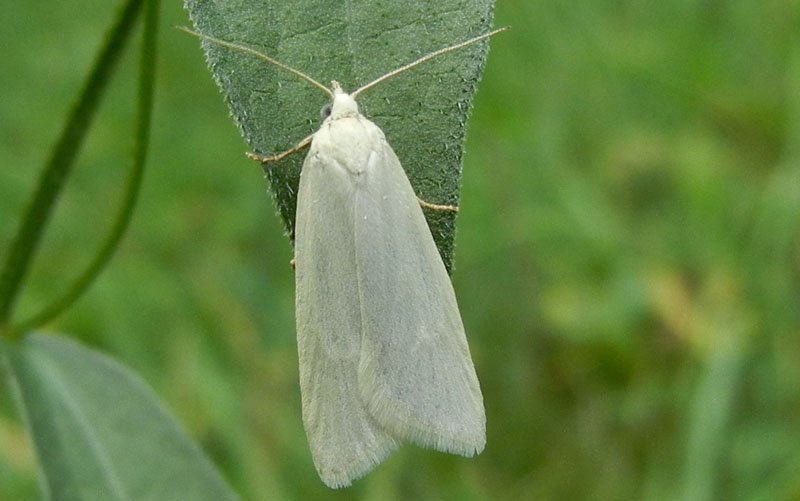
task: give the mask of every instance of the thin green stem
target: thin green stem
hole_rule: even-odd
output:
[[[141,9],[142,0],[128,0],[122,9],[118,18],[104,45],[89,77],[40,176],[37,189],[22,219],[14,241],[0,273],[0,330],[9,323],[20,287],[26,275],[56,201],[69,175],[78,151],[85,137],[114,67],[135,24],[136,17]]]
[[[746,355],[743,351],[742,341],[745,333],[742,327],[731,323],[720,322],[717,332],[712,333],[718,341],[711,350],[702,376],[694,395],[694,401],[688,416],[687,450],[684,464],[682,500],[699,501],[716,499],[720,474],[719,461],[727,444],[726,439],[734,408],[736,393],[741,382]]]
[[[133,161],[128,176],[124,198],[113,227],[106,241],[85,271],[67,290],[65,294],[53,302],[36,315],[10,328],[11,335],[16,336],[23,332],[36,328],[49,321],[73,304],[88,288],[106,265],[117,248],[130,223],[141,188],[148,148],[153,104],[156,48],[158,23],[159,0],[145,0],[144,25],[139,74],[137,120]]]

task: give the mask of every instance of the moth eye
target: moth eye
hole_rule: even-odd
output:
[[[322,121],[323,121],[328,117],[330,116],[332,109],[332,105],[331,103],[327,103],[321,108],[320,115]]]

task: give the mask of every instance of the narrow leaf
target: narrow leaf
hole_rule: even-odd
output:
[[[56,201],[69,176],[79,149],[82,144],[114,69],[131,34],[142,5],[142,0],[128,0],[121,10],[119,16],[109,34],[76,104],[72,110],[39,178],[37,188],[26,211],[0,274],[0,325],[6,324],[10,318],[19,287],[24,279]]]
[[[248,46],[302,72],[325,84],[337,79],[348,92],[428,53],[490,31],[492,0],[457,0],[392,2],[300,0],[288,3],[276,0],[225,1],[187,0],[185,4],[196,29],[201,33]],[[488,46],[485,41],[424,64],[369,91],[359,98],[361,111],[382,128],[401,161],[419,197],[430,203],[458,205],[466,124]],[[321,107],[329,100],[322,91],[253,56],[204,42],[208,64],[230,107],[231,114],[252,151],[265,156],[286,151],[318,128]],[[269,166],[266,175],[289,236],[293,239],[297,188],[304,152]],[[442,211],[426,211],[430,227],[448,269],[452,267],[455,213]]]
[[[167,499],[225,500],[236,498],[208,460],[176,421],[165,411],[151,391],[143,382],[111,359],[62,337],[32,334],[15,343],[2,343],[20,405],[24,412],[37,454],[47,498],[62,500],[158,500]]]
[[[35,329],[45,324],[70,306],[83,295],[107,264],[118,247],[131,221],[143,180],[149,141],[154,89],[156,52],[156,40],[158,29],[159,0],[145,0],[144,9],[144,24],[139,71],[139,82],[134,152],[132,164],[129,170],[122,203],[111,230],[104,243],[83,273],[67,288],[67,292],[52,302],[40,312],[19,324],[15,324],[12,329],[18,333]]]

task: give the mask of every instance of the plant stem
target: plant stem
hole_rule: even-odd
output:
[[[134,152],[132,165],[128,175],[124,199],[111,231],[104,244],[85,271],[74,282],[68,289],[66,293],[32,317],[9,329],[12,337],[16,337],[23,332],[34,329],[51,320],[74,303],[88,288],[106,265],[117,248],[130,223],[140,191],[146,162],[153,104],[156,46],[158,23],[159,0],[145,0],[144,25],[139,74],[137,117]]]
[[[114,67],[131,33],[142,4],[142,0],[127,0],[113,28],[109,34],[82,92],[61,133],[40,176],[37,189],[26,211],[0,274],[0,330],[9,323],[21,284],[28,270],[56,201],[66,182],[78,151],[85,137]]]

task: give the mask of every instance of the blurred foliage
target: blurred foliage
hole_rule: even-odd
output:
[[[149,381],[245,499],[350,498],[381,499],[800,499],[800,36],[800,3],[785,0],[709,2],[678,0],[600,2],[500,2],[494,24],[514,27],[494,40],[469,127],[454,280],[488,411],[488,449],[471,461],[407,446],[347,492],[329,491],[316,477],[302,430],[294,335],[292,253],[257,166],[243,157],[244,146],[207,71],[196,41],[167,27],[187,22],[178,2],[165,5],[150,166],[133,226],[106,272],[75,308],[52,325],[108,352]],[[84,77],[116,4],[78,0],[65,4],[12,3],[5,6],[0,111],[0,249],[6,250],[41,164]],[[31,313],[82,269],[105,234],[119,196],[132,143],[136,54],[131,50],[124,70],[117,76],[51,227],[19,308],[19,318]],[[34,461],[5,387],[0,398],[0,499],[28,499],[36,492]]]

